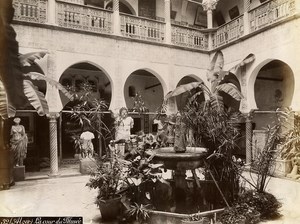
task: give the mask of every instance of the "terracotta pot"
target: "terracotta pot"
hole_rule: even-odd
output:
[[[119,214],[120,210],[120,205],[121,197],[119,194],[118,197],[112,199],[99,201],[99,204],[98,204],[100,211],[102,220],[111,220],[116,219]]]

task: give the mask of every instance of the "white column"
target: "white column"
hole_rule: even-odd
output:
[[[119,0],[113,0],[113,30],[115,35],[120,35],[120,22],[119,5]]]
[[[55,25],[56,23],[56,1],[54,0],[48,0],[48,7],[47,14],[48,20],[48,24]]]
[[[165,40],[167,44],[171,44],[172,29],[171,26],[171,4],[170,0],[165,0],[165,20],[166,24],[165,35]]]
[[[244,26],[244,35],[246,35],[250,33],[250,22],[249,18],[250,20],[249,16],[250,4],[250,0],[244,0],[244,14],[243,18]]]
[[[218,0],[203,0],[202,5],[203,9],[207,12],[207,28],[209,29],[213,28],[213,10],[215,10],[218,2]],[[208,42],[208,46],[209,50],[211,50],[213,46],[213,35],[211,34],[209,34]]]
[[[186,14],[188,2],[188,0],[182,0],[181,16],[181,21],[183,22],[187,22],[187,18]]]

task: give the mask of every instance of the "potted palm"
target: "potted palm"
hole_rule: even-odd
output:
[[[92,189],[98,189],[98,194],[94,203],[99,207],[102,219],[105,220],[110,220],[115,218],[119,216],[120,211],[121,201],[121,196],[119,193],[122,188],[123,179],[125,178],[123,171],[124,163],[123,165],[121,161],[115,154],[111,158],[103,157],[98,161],[96,169],[91,172],[91,176],[86,186]]]

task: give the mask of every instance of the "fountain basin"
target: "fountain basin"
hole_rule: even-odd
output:
[[[186,151],[182,153],[178,153],[174,151],[173,147],[165,147],[157,149],[145,151],[148,156],[153,156],[153,161],[157,163],[162,163],[166,169],[177,170],[190,170],[195,169],[203,165],[203,159],[207,157],[206,156],[207,149],[202,147],[187,147]]]

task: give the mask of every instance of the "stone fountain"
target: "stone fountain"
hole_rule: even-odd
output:
[[[194,170],[204,165],[203,159],[206,158],[206,148],[196,147],[186,147],[186,152],[176,153],[173,147],[165,147],[154,150],[151,150],[146,152],[149,156],[153,156],[152,162],[159,163],[163,164],[165,169],[173,170],[174,172],[173,178],[175,183],[175,192],[176,212],[183,213],[187,213],[187,204],[186,200],[188,185],[187,187],[186,172],[188,170],[192,170],[193,174],[195,179],[196,178]]]

